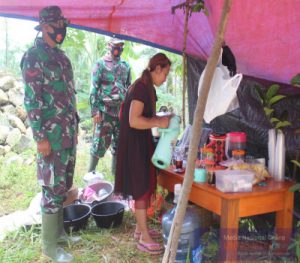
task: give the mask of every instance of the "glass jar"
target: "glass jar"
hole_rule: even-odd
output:
[[[200,158],[201,166],[206,168],[207,169],[208,169],[214,166],[215,162],[214,160],[214,156],[213,149],[209,147],[202,147],[201,150],[201,154]]]
[[[215,185],[216,181],[215,173],[215,169],[211,168],[208,168],[210,169],[207,169],[207,183],[211,185]]]

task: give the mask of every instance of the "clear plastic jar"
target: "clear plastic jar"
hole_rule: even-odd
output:
[[[214,156],[213,149],[208,147],[205,147],[201,148],[201,154],[200,158],[201,166],[207,169],[214,166],[215,162],[214,161]]]
[[[225,150],[226,156],[228,159],[232,157],[232,151],[235,150],[242,150],[246,151],[246,133],[242,132],[231,132],[226,134],[226,141]]]
[[[232,156],[234,160],[245,161],[245,150],[232,150]]]

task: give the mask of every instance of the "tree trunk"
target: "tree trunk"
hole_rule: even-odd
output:
[[[183,128],[185,128],[185,123],[186,123],[185,119],[185,115],[186,101],[185,96],[186,98],[186,68],[187,70],[186,61],[187,61],[186,54],[186,44],[188,32],[188,19],[190,11],[189,0],[187,0],[186,3],[185,15],[184,34],[183,53],[183,81],[182,100],[182,120]]]
[[[193,182],[193,176],[194,172],[199,140],[201,136],[202,131],[201,127],[206,103],[210,87],[214,73],[219,57],[224,37],[226,27],[231,5],[231,0],[225,0],[223,8],[220,22],[211,55],[208,60],[202,85],[194,114],[194,119],[188,156],[188,160],[186,172],[184,177],[183,186],[180,195],[171,229],[168,240],[167,248],[166,248],[162,262],[164,263],[171,262],[171,263],[175,261],[181,229],[184,218],[189,196]]]

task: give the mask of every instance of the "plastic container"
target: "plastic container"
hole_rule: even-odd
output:
[[[208,147],[202,147],[200,151],[201,153],[200,159],[200,163],[203,168],[207,169],[214,166],[215,163],[214,158],[214,153],[212,148]]]
[[[100,228],[107,228],[116,227],[120,225],[122,223],[125,207],[122,203],[115,201],[106,201],[108,202],[99,203],[92,207],[91,212],[92,215],[95,221],[97,226]]]
[[[85,204],[80,204],[74,203],[63,208],[63,212],[64,228],[66,232],[69,232],[71,228],[72,230],[73,231],[77,231],[86,227],[91,213],[91,207]]]
[[[245,150],[232,150],[232,156],[234,160],[240,161],[244,161],[245,159]]]
[[[193,251],[199,249],[200,245],[200,218],[196,210],[193,206],[188,206],[186,210],[185,218],[184,219],[181,230],[175,262],[179,263],[180,262],[184,263],[187,262],[193,262]],[[174,205],[176,206],[168,211],[163,215],[162,219],[163,239],[165,247],[166,247],[173,220],[175,215],[176,207],[178,206]],[[174,203],[176,204],[179,196],[178,192],[181,188],[175,185],[174,194]]]
[[[206,170],[202,168],[196,168],[194,172],[194,182],[201,183],[205,183],[206,181]]]
[[[215,185],[216,181],[215,173],[215,169],[214,168],[210,168],[208,169],[207,170],[207,183],[211,185]]]
[[[99,173],[95,171],[91,171],[93,172],[88,172],[88,173],[84,175],[83,179],[85,183],[86,187],[87,186],[103,181],[104,177],[102,173]]]
[[[82,202],[91,205],[95,201],[99,202],[103,202],[112,200],[113,193],[114,187],[109,181],[101,181],[103,182],[98,182],[90,185],[86,187],[82,190],[82,194],[79,197]]]
[[[176,141],[180,131],[180,117],[175,115],[170,120],[169,127],[166,129],[159,129],[160,137],[154,153],[151,159],[151,160],[154,165],[155,166],[160,169],[164,169],[168,167],[170,165],[172,157],[172,151],[171,142]]]
[[[227,133],[226,136],[225,152],[227,159],[231,158],[232,156],[232,151],[235,150],[242,150],[246,151],[246,133],[242,132],[229,132],[231,133]]]
[[[218,163],[222,161],[226,160],[225,151],[226,134],[210,134],[209,137],[209,144],[206,146],[213,149],[214,157],[215,162]]]
[[[246,170],[217,170],[216,172],[215,170],[216,180],[216,188],[219,190],[223,192],[248,192],[252,191],[252,183],[253,181],[255,176],[254,172],[253,172]]]

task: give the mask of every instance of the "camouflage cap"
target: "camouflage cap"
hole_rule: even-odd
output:
[[[111,38],[108,43],[114,45],[123,44],[123,46],[125,42],[123,42],[125,41],[117,38]]]
[[[41,25],[45,24],[46,23],[56,22],[63,19],[66,25],[66,27],[69,23],[69,21],[63,17],[60,7],[56,6],[49,6],[40,10],[39,15],[39,25],[34,28],[39,31],[41,30]]]

